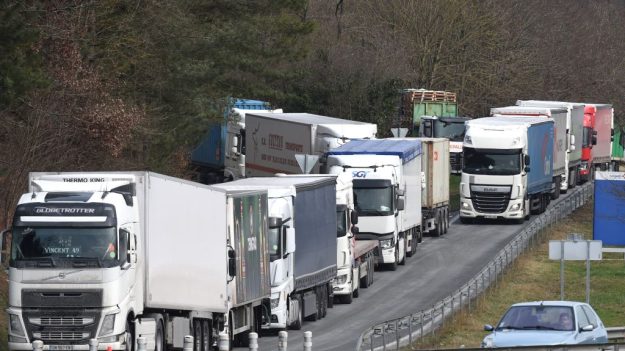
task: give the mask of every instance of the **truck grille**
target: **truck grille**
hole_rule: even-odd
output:
[[[35,339],[43,340],[44,342],[59,341],[64,341],[62,342],[71,341],[78,341],[83,340],[89,338],[90,333],[86,332],[77,332],[51,331],[46,332],[36,332],[32,334]]]
[[[506,210],[510,200],[510,192],[505,193],[497,192],[498,193],[472,191],[471,194],[473,205],[478,212],[487,213],[502,213]]]
[[[79,326],[88,325],[94,323],[94,318],[74,317],[39,317],[35,318],[30,318],[29,322],[34,325],[45,326]]]
[[[100,317],[100,311],[92,309],[25,309],[23,314],[26,330],[31,340],[36,339],[42,340],[46,345],[63,344],[67,345],[76,344],[87,344],[89,339],[95,338]]]

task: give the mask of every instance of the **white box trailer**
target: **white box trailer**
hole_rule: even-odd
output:
[[[21,338],[9,343],[9,350],[27,350],[34,338],[61,349],[87,349],[89,340],[98,337],[100,350],[126,350],[140,336],[146,337],[149,349],[163,350],[167,346],[182,347],[184,335],[195,336],[196,349],[214,347],[220,331],[228,333],[231,340],[246,343],[250,331],[256,331],[267,318],[270,294],[267,242],[267,191],[228,192],[208,186],[150,172],[64,172],[60,173],[30,173],[30,191],[21,197],[14,216],[8,311],[24,328],[18,331],[10,328],[9,334],[22,334]],[[93,322],[50,326],[36,324],[37,319],[45,317]],[[34,241],[22,240],[33,235]]]
[[[248,113],[246,117],[246,130],[247,138],[245,167],[246,177],[261,176],[271,176],[277,173],[293,174],[310,173],[320,173],[325,164],[325,153],[329,150],[340,146],[352,139],[374,139],[378,128],[375,124],[318,115],[305,113]],[[309,160],[309,172],[303,172],[297,160],[295,155],[314,155],[319,157],[319,161]]]
[[[437,236],[447,233],[449,226],[449,179],[450,175],[449,148],[450,143],[448,139],[444,138],[420,138],[422,145],[422,200],[423,232],[432,232]]]
[[[506,107],[491,108],[491,116],[532,117],[541,117],[553,119],[554,123],[553,144],[553,181],[551,195],[551,199],[558,199],[562,190],[566,191],[568,188],[568,175],[567,158],[568,150],[567,146],[569,138],[567,135],[568,131],[567,127],[568,109],[561,107],[541,107],[519,106],[510,106]]]
[[[516,105],[530,107],[549,107],[564,108],[567,112],[567,121],[566,125],[567,139],[566,145],[567,149],[567,155],[566,162],[568,171],[565,175],[565,179],[567,183],[567,189],[561,186],[561,191],[565,191],[569,188],[574,188],[580,180],[580,168],[582,161],[582,154],[584,119],[584,105],[582,104],[558,101],[526,100],[517,100]]]

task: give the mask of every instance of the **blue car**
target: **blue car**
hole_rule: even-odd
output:
[[[483,330],[492,332],[483,339],[481,346],[485,348],[499,347],[549,345],[589,344],[608,343],[606,328],[592,307],[586,303],[569,301],[538,301],[518,303],[511,306],[504,315],[496,327],[485,325]]]

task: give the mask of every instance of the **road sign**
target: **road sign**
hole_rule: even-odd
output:
[[[308,174],[317,162],[319,158],[320,157],[316,155],[302,154],[296,154],[295,157],[297,162],[300,167],[300,168],[304,174]]]

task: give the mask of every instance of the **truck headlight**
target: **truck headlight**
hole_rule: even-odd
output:
[[[24,330],[22,327],[19,316],[14,314],[10,314],[10,334],[12,334],[18,336],[25,336]]]
[[[279,296],[278,298],[271,298],[271,309],[273,310],[278,308],[280,300]]]
[[[516,203],[518,204],[515,204],[510,207],[510,211],[515,211],[520,210],[521,206],[521,203]]]
[[[339,285],[345,284],[347,280],[347,275],[345,274],[336,277],[336,283]]]
[[[115,318],[116,314],[110,314],[106,315],[102,323],[102,326],[100,331],[99,336],[110,334],[114,331]]]
[[[382,249],[388,249],[393,247],[394,245],[393,239],[392,238],[390,239],[381,240],[380,242],[380,245]]]
[[[462,207],[463,209],[470,210],[471,208],[471,207],[470,203],[466,202],[462,202]]]

